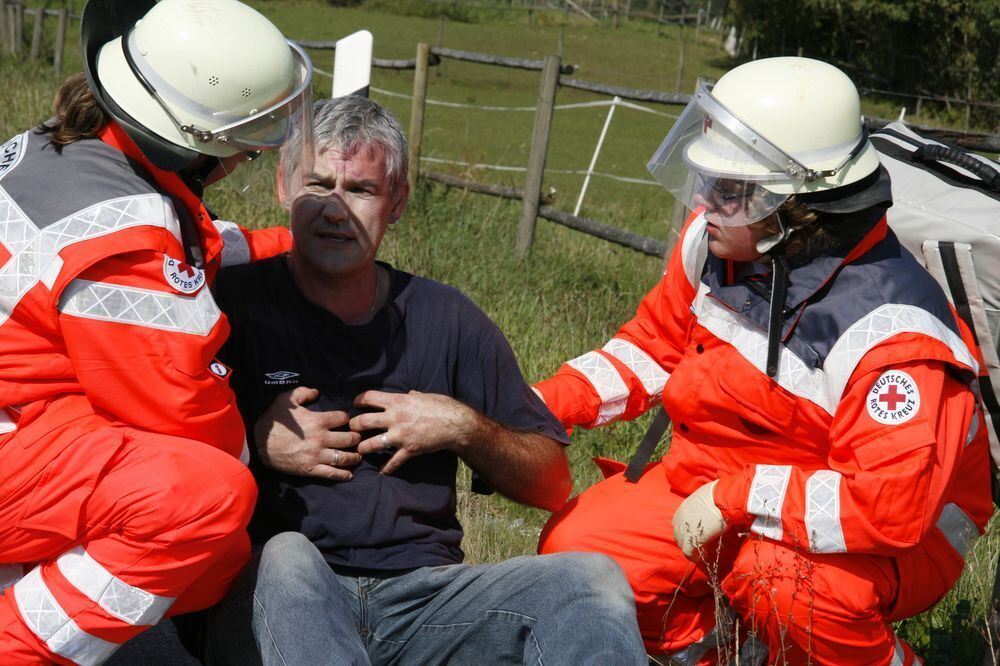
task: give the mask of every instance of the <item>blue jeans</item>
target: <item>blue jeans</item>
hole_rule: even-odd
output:
[[[455,565],[422,568],[386,577],[360,577],[340,575],[331,570],[317,549],[301,534],[290,532],[273,537],[237,582],[226,599],[209,612],[205,620],[205,661],[209,664],[319,665],[329,664],[647,664],[638,628],[631,590],[618,566],[604,555],[576,553],[521,557],[497,564],[475,566]]]

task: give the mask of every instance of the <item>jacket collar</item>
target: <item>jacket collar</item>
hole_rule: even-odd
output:
[[[794,338],[792,332],[804,309],[835,277],[842,268],[864,255],[886,238],[888,227],[883,208],[873,210],[869,229],[860,241],[852,246],[841,247],[822,254],[794,262],[789,273],[790,282],[785,304],[785,321],[782,328],[781,341],[805,362],[817,367],[822,361],[816,351]],[[764,332],[768,330],[770,281],[770,274],[759,274],[737,279],[740,267],[731,262],[717,258],[709,252],[706,270],[702,279],[709,288],[708,294]]]

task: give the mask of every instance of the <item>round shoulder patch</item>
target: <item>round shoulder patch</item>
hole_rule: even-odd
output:
[[[203,271],[174,258],[164,255],[163,273],[166,280],[169,285],[180,292],[188,294],[193,293],[200,289],[205,284],[205,275]]]
[[[866,398],[867,411],[873,419],[883,424],[894,425],[908,421],[915,416],[919,409],[920,403],[920,395],[916,384],[912,377],[903,371],[891,370],[882,373],[872,386]]]

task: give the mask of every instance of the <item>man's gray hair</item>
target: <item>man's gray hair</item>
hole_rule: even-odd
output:
[[[397,119],[387,110],[368,98],[350,95],[334,99],[319,100],[313,107],[314,144],[317,154],[332,148],[338,150],[346,160],[361,151],[371,151],[377,155],[381,153],[384,161],[385,175],[391,190],[397,190],[406,182],[408,171],[408,146],[406,137]]]

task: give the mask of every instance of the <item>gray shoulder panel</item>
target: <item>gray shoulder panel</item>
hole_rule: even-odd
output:
[[[65,147],[59,155],[49,143],[48,137],[30,130],[7,142],[0,150],[0,184],[37,228],[42,229],[57,221],[103,201],[137,195],[159,193],[146,175],[123,154],[98,139],[81,140]]]

